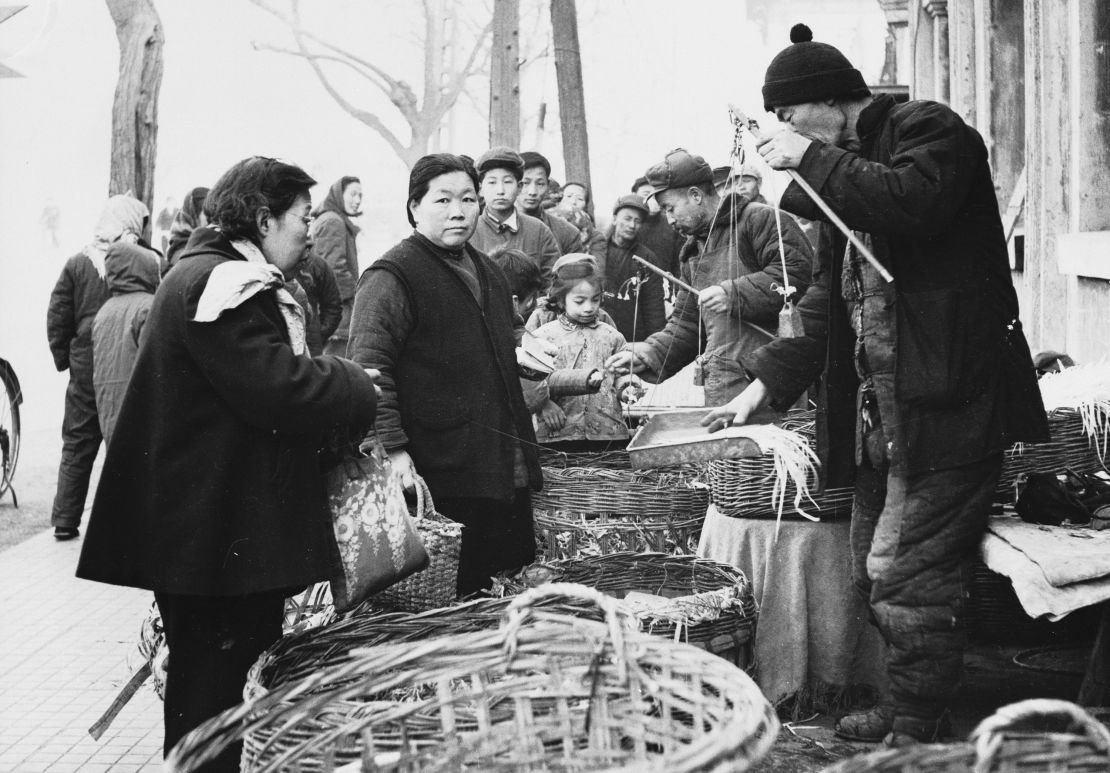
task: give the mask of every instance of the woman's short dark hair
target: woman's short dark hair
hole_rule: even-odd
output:
[[[291,208],[299,196],[306,195],[317,182],[297,166],[270,158],[255,156],[238,162],[223,174],[208,194],[205,207],[210,219],[230,239],[242,239],[257,240],[256,213],[264,207],[275,217],[281,217]]]
[[[440,176],[454,172],[464,172],[471,178],[476,193],[479,187],[478,175],[470,157],[444,153],[422,156],[413,166],[410,174],[408,195],[405,206],[406,216],[410,224],[415,227],[416,223],[410,208],[413,202],[419,202],[427,194],[431,181]]]

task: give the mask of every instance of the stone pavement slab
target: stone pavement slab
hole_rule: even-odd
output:
[[[111,771],[117,773],[160,770],[162,757],[162,705],[149,682],[139,689],[98,742],[86,731],[105,711],[142,660],[136,649],[140,628],[154,598],[150,592],[78,580],[74,574],[82,540],[58,543],[48,530],[0,553],[0,697],[0,771],[47,773]]]

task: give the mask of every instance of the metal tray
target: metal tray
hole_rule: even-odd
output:
[[[721,459],[732,459],[762,456],[762,452],[758,445],[749,438],[731,437],[728,429],[711,434],[699,424],[707,409],[700,411],[681,411],[658,413],[652,416],[638,430],[627,448],[633,469],[646,469]]]

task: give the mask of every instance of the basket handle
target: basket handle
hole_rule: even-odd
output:
[[[976,747],[976,763],[973,773],[985,773],[992,768],[994,757],[1001,745],[1004,731],[1025,720],[1048,716],[1064,717],[1080,728],[1087,739],[1099,752],[1110,751],[1110,730],[1077,705],[1067,701],[1055,699],[1030,699],[1001,707],[991,716],[983,720],[973,731],[970,736]]]
[[[435,517],[436,512],[433,499],[427,483],[419,474],[414,472],[413,477],[417,500],[415,518],[418,519]]]
[[[510,603],[505,612],[504,635],[504,647],[511,660],[515,655],[520,630],[523,625],[536,611],[538,601],[550,597],[560,597],[576,599],[594,604],[603,612],[617,658],[623,665],[624,661],[625,639],[624,634],[626,630],[631,630],[631,623],[621,611],[616,599],[593,588],[574,583],[553,582],[529,589],[520,594]]]

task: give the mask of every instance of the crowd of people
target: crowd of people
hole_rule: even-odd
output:
[[[985,147],[978,133],[944,105],[874,96],[844,54],[798,29],[767,70],[764,100],[787,128],[758,146],[766,169],[795,169],[866,242],[895,279],[887,282],[794,182],[775,208],[760,195],[761,171],[753,164],[714,169],[701,156],[677,148],[647,169],[613,205],[608,228],[597,227],[588,186],[572,180],[559,187],[544,155],[497,146],[473,157],[438,152],[412,166],[404,211],[413,233],[371,263],[355,249],[363,188],[357,177],[342,176],[315,209],[308,195],[317,182],[296,166],[257,156],[234,165],[211,187],[191,190],[173,221],[163,256],[148,243],[146,206],[127,195],[110,199],[89,246],[68,261],[51,299],[49,332],[56,365],[70,372],[63,431],[65,442],[52,520],[58,540],[77,537],[93,459],[103,437],[108,450],[78,568],[80,577],[154,590],[171,651],[166,697],[166,749],[202,720],[239,700],[247,666],[280,635],[281,598],[327,576],[334,549],[319,467],[321,454],[376,432],[406,487],[422,476],[440,512],[464,524],[457,591],[463,596],[488,587],[493,574],[529,563],[535,556],[531,494],[542,485],[539,450],[598,451],[623,445],[629,436],[620,396],[637,378],[659,383],[692,363],[705,392],[710,430],[747,421],[768,406],[783,411],[812,389],[826,483],[855,486],[851,579],[869,600],[888,648],[892,690],[875,709],[841,719],[839,733],[896,745],[939,738],[958,679],[963,647],[961,570],[982,532],[1004,447],[1045,437],[1045,420],[1017,310]],[[775,334],[785,296],[798,305],[805,329],[790,339]],[[519,367],[528,350],[549,362],[543,373]],[[636,257],[679,279],[669,284]]]

